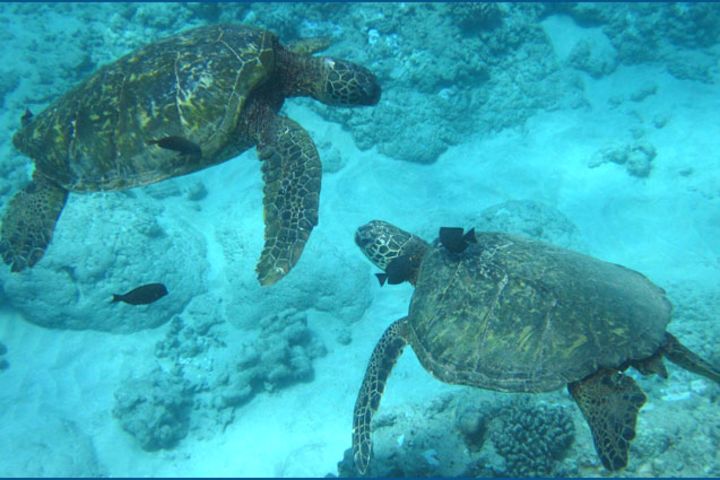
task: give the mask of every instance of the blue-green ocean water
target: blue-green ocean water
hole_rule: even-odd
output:
[[[0,4],[0,210],[7,212],[12,198],[27,185],[36,167],[11,141],[27,109],[37,116],[98,70],[138,48],[174,34],[213,23],[243,24],[274,32],[285,46],[310,37],[329,37],[329,47],[316,55],[348,60],[372,71],[383,91],[377,106],[330,106],[308,97],[287,98],[280,112],[306,130],[322,161],[319,219],[295,267],[277,284],[261,288],[254,273],[264,242],[263,166],[254,147],[219,165],[150,185],[119,191],[70,192],[44,255],[34,267],[15,274],[3,263],[0,278],[0,476],[355,476],[350,455],[353,407],[373,348],[389,324],[407,314],[414,288],[409,284],[379,286],[374,267],[354,244],[355,229],[373,219],[384,219],[431,242],[442,225],[513,233],[581,252],[641,272],[665,291],[674,308],[668,331],[719,369],[720,249],[720,3],[603,3],[386,3],[6,3]],[[583,415],[565,389],[539,394],[505,393],[442,383],[425,370],[408,347],[391,374],[373,426],[374,454],[369,473],[378,476],[720,476],[720,385],[667,362],[668,379],[627,371],[648,397],[639,414],[626,468],[610,473],[601,464]],[[163,283],[170,293],[147,306],[111,302],[112,296],[155,281]],[[58,124],[54,135],[66,135],[78,125]],[[178,96],[177,83],[170,83],[164,95]]]

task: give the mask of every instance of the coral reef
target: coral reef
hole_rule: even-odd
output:
[[[563,407],[532,403],[526,400],[519,400],[511,403],[497,412],[496,420],[500,423],[499,428],[494,429],[490,437],[496,450],[505,461],[503,476],[517,477],[538,476],[555,476],[563,473],[556,470],[556,462],[564,456],[573,441],[575,432],[572,419]]]
[[[671,3],[654,5],[638,3],[627,3],[608,9],[606,4],[582,3],[547,4],[545,14],[562,13],[569,15],[581,26],[600,26],[617,53],[617,59],[621,64],[632,65],[647,62],[662,62],[670,73],[680,79],[691,79],[709,83],[713,82],[719,53],[712,48],[720,39],[720,7],[711,3]]]
[[[289,310],[266,316],[254,331],[235,329],[222,319],[222,303],[212,295],[207,294],[194,299],[185,311],[170,321],[163,339],[156,344],[155,353],[160,368],[141,375],[143,380],[131,380],[122,385],[116,392],[116,407],[114,411],[124,429],[133,435],[144,449],[172,448],[187,434],[191,426],[206,426],[214,432],[232,422],[235,410],[262,393],[272,393],[300,382],[311,382],[314,377],[313,361],[327,353],[325,346],[308,326],[306,313]]]
[[[354,10],[347,18],[353,24],[345,29],[343,42],[334,49],[344,55],[355,55],[377,72],[384,86],[383,99],[373,111],[332,111],[320,105],[305,104],[325,117],[342,123],[352,132],[359,147],[363,149],[376,145],[379,151],[395,158],[422,163],[433,163],[448,147],[459,143],[470,134],[495,131],[521,124],[538,110],[582,105],[582,93],[574,77],[563,72],[553,53],[547,37],[537,23],[536,14],[516,4],[499,4],[488,6],[461,4],[403,4],[399,6],[378,4],[367,9]],[[402,105],[423,105],[409,110]],[[433,24],[433,29],[426,29],[425,24]]]
[[[222,382],[209,392],[213,397],[213,402],[218,408],[233,407],[243,404],[259,393],[264,392],[272,392],[298,382],[311,382],[314,374],[312,363],[314,359],[325,355],[328,351],[307,326],[307,316],[302,312],[286,311],[268,317],[261,322],[259,335],[253,342],[245,343],[239,347],[239,352],[234,356],[234,363],[226,372]]]
[[[446,12],[451,21],[458,24],[465,32],[469,33],[499,27],[502,21],[504,10],[507,6],[499,3],[485,2],[454,2],[447,5]]]
[[[444,393],[424,406],[411,404],[385,410],[373,421],[374,456],[370,466],[370,475],[377,477],[453,477],[501,476],[505,477],[567,475],[577,475],[575,463],[562,460],[570,451],[574,438],[574,426],[572,415],[579,413],[564,406],[544,404],[536,396],[512,399],[504,394],[470,389],[456,390]],[[343,477],[357,476],[350,449],[338,464],[338,476]]]
[[[192,395],[188,384],[181,377],[156,369],[144,378],[127,380],[115,394],[116,403],[112,413],[119,421],[123,429],[135,438],[144,450],[151,451],[173,447],[188,434],[192,401]]]

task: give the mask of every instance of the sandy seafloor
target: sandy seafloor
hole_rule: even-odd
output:
[[[574,246],[584,252],[641,271],[667,290],[678,311],[669,330],[718,365],[720,326],[720,64],[706,81],[676,78],[660,61],[618,66],[599,77],[579,72],[584,102],[579,108],[538,109],[516,125],[494,131],[469,132],[427,164],[389,157],[374,147],[359,149],[352,130],[310,108],[305,101],[289,101],[284,112],[309,130],[323,157],[343,160],[323,175],[320,218],[300,263],[276,289],[255,300],[253,280],[253,267],[262,247],[261,178],[254,150],[231,161],[164,184],[180,193],[138,188],[132,197],[119,193],[71,195],[57,228],[54,243],[37,268],[59,271],[76,260],[80,296],[67,298],[53,273],[25,273],[25,284],[3,273],[4,300],[0,316],[0,340],[7,348],[8,368],[0,373],[0,476],[54,476],[322,476],[333,473],[350,443],[352,407],[371,349],[389,323],[405,314],[413,290],[407,285],[379,288],[370,266],[352,242],[356,226],[378,217],[424,235],[443,225],[464,226],[487,208],[507,201],[536,201],[561,214],[577,229],[572,231]],[[512,396],[441,384],[424,371],[408,348],[391,375],[378,417],[386,416],[375,441],[380,457],[408,474],[455,474],[472,472],[456,463],[481,458],[496,465],[479,473],[507,474],[490,434],[474,449],[458,441],[457,413],[463,402],[508,402]],[[616,476],[720,476],[720,387],[669,364],[670,379],[640,378],[649,400],[640,414],[629,468]],[[202,371],[214,379],[220,366],[237,372],[238,347],[258,335],[255,319],[296,307],[321,350],[305,356],[313,374],[254,394],[232,406],[213,407],[213,384],[202,386]],[[185,421],[189,429],[175,445],[148,451],[124,427],[116,412],[118,391],[130,388],[127,378],[141,378],[154,369],[179,372],[192,403]],[[154,327],[108,332],[107,323],[131,321],[136,310],[149,317],[172,303],[187,327],[198,310],[218,322],[203,336],[222,340],[191,355],[159,356],[156,344],[169,336],[170,316]],[[565,392],[530,396],[530,401],[564,406],[575,424],[573,443],[546,475],[607,476],[595,459],[589,430]],[[588,167],[605,148],[638,144],[651,145],[656,153],[648,176],[632,175],[625,165],[608,162]],[[116,306],[115,315],[104,305],[112,292],[153,280],[167,283],[171,295],[148,307]],[[154,248],[152,235],[136,245],[116,240],[127,233],[122,223],[137,210],[155,217],[173,243]],[[582,28],[561,15],[545,18],[541,24],[560,60]],[[29,87],[24,79],[6,98],[1,151],[8,156],[20,91]],[[41,322],[60,311],[63,318],[77,317],[75,330]],[[288,305],[294,297],[280,288],[332,293],[303,296],[303,304]],[[192,202],[184,193],[202,183],[208,194]],[[94,271],[87,263],[103,251],[110,253]],[[17,182],[4,191],[4,203],[25,179],[16,173]],[[227,236],[237,233],[244,241],[236,251]],[[90,316],[96,311],[102,328],[93,328]],[[403,108],[423,110],[423,104],[406,104]],[[438,406],[438,398],[446,398],[452,407]],[[402,452],[415,448],[422,450],[417,457]],[[265,346],[281,341],[267,335]],[[416,127],[409,124],[404,129],[410,136]],[[418,149],[427,140],[418,134]],[[172,288],[182,278],[182,291]]]

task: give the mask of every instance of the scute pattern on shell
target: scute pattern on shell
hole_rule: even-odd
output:
[[[148,184],[167,178],[192,172],[229,159],[253,144],[236,129],[248,94],[274,72],[277,37],[266,31],[231,25],[214,25],[195,29],[150,44],[100,69],[84,82],[61,97],[16,134],[14,144],[21,151],[34,159],[37,167],[42,173],[70,191],[113,190]],[[161,148],[147,142],[170,136],[182,137],[202,147],[202,156],[179,155],[176,151]]]
[[[554,390],[581,379],[603,367],[616,368],[631,360],[642,359],[655,353],[664,340],[672,308],[663,291],[638,272],[548,244],[500,233],[480,233],[477,244],[471,244],[461,256],[454,256],[435,244],[424,257],[410,308],[409,321],[410,340],[423,366],[443,381],[502,391],[540,392]]]

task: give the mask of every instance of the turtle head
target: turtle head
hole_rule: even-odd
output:
[[[389,283],[399,283],[403,281],[408,281],[414,285],[421,262],[429,246],[424,240],[389,223],[379,220],[374,220],[356,229],[355,242],[369,260],[387,274]]]
[[[357,106],[364,105],[369,106],[377,104],[381,95],[381,88],[375,75],[367,69],[359,65],[343,60],[327,57],[319,57],[315,59],[319,65],[319,73],[315,90],[312,96],[325,104],[339,106]]]
[[[381,95],[381,88],[375,75],[367,69],[351,62],[326,56],[316,57],[306,54],[302,51],[285,50],[279,65],[283,68],[284,92],[286,96],[309,96],[328,105],[337,106],[369,106],[377,104]]]

